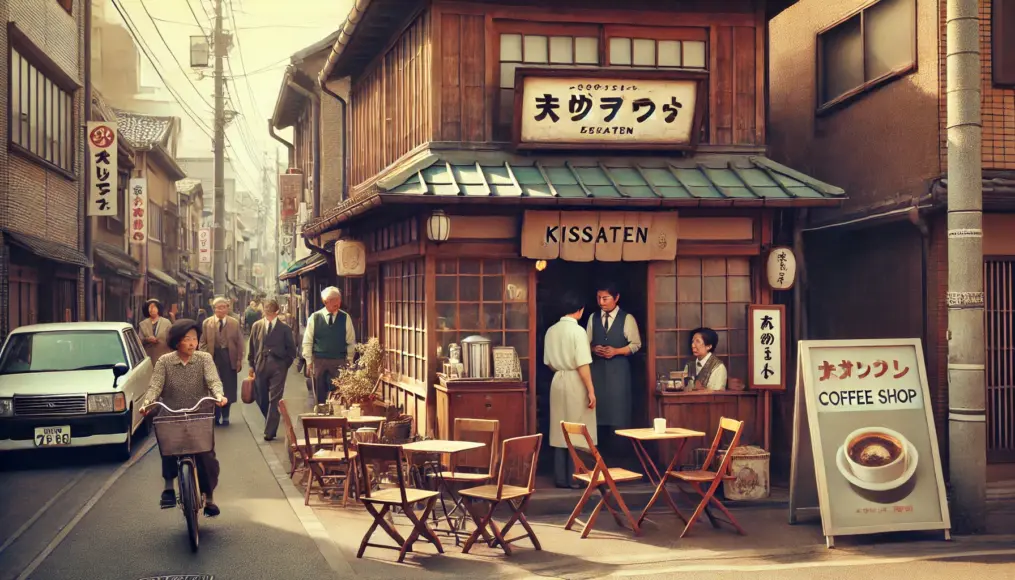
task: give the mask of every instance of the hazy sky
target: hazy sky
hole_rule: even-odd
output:
[[[351,4],[351,0],[292,0],[283,3],[276,0],[223,0],[223,28],[236,34],[225,72],[233,77],[227,84],[227,108],[240,113],[227,129],[227,137],[232,147],[226,150],[237,174],[239,189],[260,193],[262,165],[267,152],[273,164],[277,149],[284,164],[286,151],[267,133],[267,120],[273,112],[285,67],[291,54],[322,39],[333,32],[343,23]],[[189,118],[183,107],[175,106],[184,124],[178,151],[180,157],[210,156],[214,82],[211,69],[201,72],[190,70],[189,37],[204,34],[195,18],[209,35],[213,29],[214,0],[188,0],[169,0],[116,0],[139,33],[150,54],[159,62],[158,68],[170,86],[204,127]],[[149,85],[160,85],[158,77],[142,53],[141,83]],[[105,4],[105,19],[123,26],[123,21],[110,0],[102,0]],[[159,90],[157,99],[173,100],[166,90]],[[278,132],[284,139],[291,140],[291,133],[287,130]],[[177,66],[173,55],[183,67]]]

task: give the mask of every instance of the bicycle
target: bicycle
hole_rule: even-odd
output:
[[[205,507],[204,496],[201,492],[198,479],[197,466],[194,455],[214,450],[214,412],[197,412],[206,400],[217,404],[217,399],[210,397],[203,397],[192,408],[175,410],[157,401],[144,408],[143,412],[158,404],[171,414],[155,416],[152,422],[161,455],[165,457],[176,457],[178,469],[177,484],[178,488],[177,503],[183,510],[187,525],[190,545],[193,552],[198,551],[199,541],[198,513]]]

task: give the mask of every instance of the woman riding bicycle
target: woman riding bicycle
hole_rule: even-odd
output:
[[[201,328],[195,320],[181,319],[173,324],[169,330],[167,344],[174,351],[159,357],[153,372],[150,387],[145,396],[143,404],[143,409],[159,400],[171,409],[184,409],[194,407],[201,398],[210,396],[216,399],[219,407],[224,406],[228,401],[223,395],[222,384],[211,355],[197,350]],[[218,482],[220,468],[214,450],[196,455],[199,485],[206,496],[204,514],[210,517],[219,515],[220,510],[213,501],[213,492]],[[160,506],[165,510],[176,506],[174,481],[178,474],[177,459],[171,456],[162,457],[162,470],[165,486],[160,499]]]

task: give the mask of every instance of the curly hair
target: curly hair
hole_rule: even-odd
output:
[[[181,319],[173,323],[168,332],[167,346],[175,351],[188,332],[192,329],[196,332],[198,340],[201,335],[201,326],[195,320],[189,319]]]

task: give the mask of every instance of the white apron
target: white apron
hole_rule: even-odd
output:
[[[589,409],[587,392],[577,369],[592,363],[592,357],[586,331],[579,326],[577,320],[569,316],[564,316],[547,331],[544,343],[544,363],[555,371],[550,388],[550,405],[549,440],[552,447],[563,448],[567,447],[560,425],[561,421],[585,424],[595,444],[597,444],[597,430],[596,413],[594,409]],[[584,438],[576,438],[571,441],[576,447],[587,448]]]

